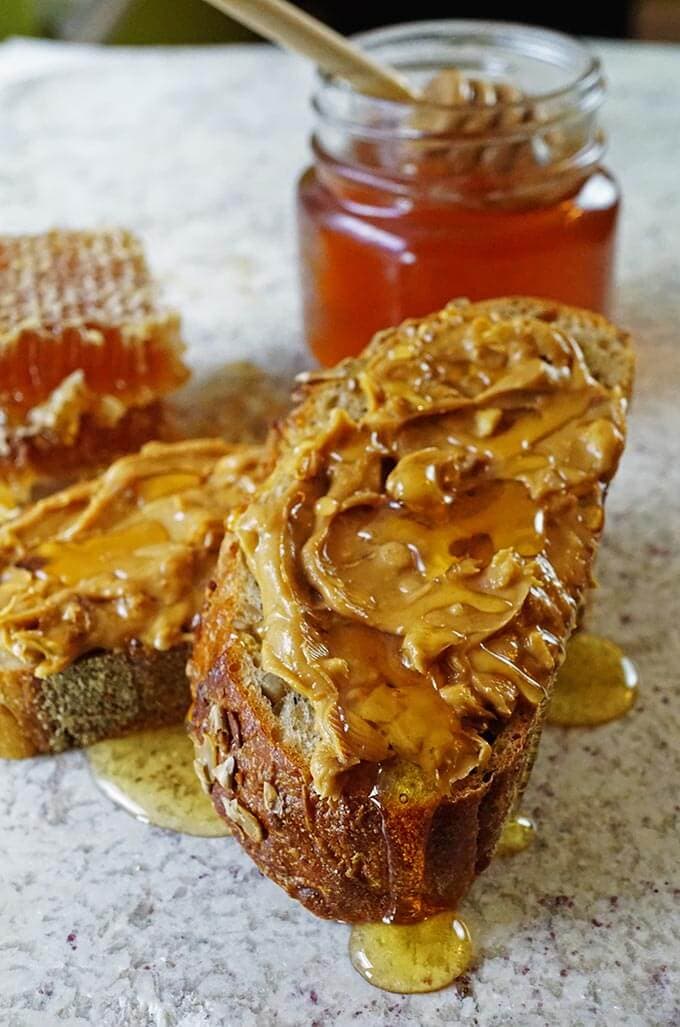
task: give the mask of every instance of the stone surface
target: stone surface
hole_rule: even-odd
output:
[[[640,666],[641,701],[627,719],[592,731],[547,729],[524,808],[540,825],[536,846],[514,859],[497,862],[477,883],[463,909],[479,948],[477,965],[460,987],[429,996],[404,997],[376,992],[353,972],[346,957],[347,928],[315,920],[259,874],[233,841],[176,836],[136,823],[99,794],[79,753],[0,766],[0,1021],[5,1026],[280,1027],[363,1024],[414,1027],[443,1024],[668,1027],[680,1024],[680,874],[678,857],[680,541],[678,436],[680,432],[680,180],[677,161],[680,50],[670,46],[602,45],[610,86],[611,165],[622,180],[625,200],[618,316],[637,333],[640,370],[629,447],[611,497],[591,626],[617,639]],[[50,225],[128,224],[141,232],[171,297],[185,313],[191,360],[201,381],[223,363],[246,358],[286,374],[304,362],[299,333],[291,195],[294,177],[305,162],[309,73],[294,60],[267,49],[92,53],[42,44],[7,43],[0,48],[0,225],[3,231],[40,230]]]

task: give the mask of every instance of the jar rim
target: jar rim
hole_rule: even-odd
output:
[[[323,74],[311,101],[317,116],[312,142],[318,166],[340,168],[344,176],[354,174],[373,181],[386,179],[388,189],[448,190],[457,194],[482,193],[503,199],[510,194],[545,192],[547,181],[554,182],[556,195],[599,163],[605,151],[605,137],[598,125],[597,112],[604,98],[605,84],[599,58],[578,40],[560,32],[509,22],[460,20],[443,20],[400,24],[360,34],[354,39],[398,70],[408,70],[417,84],[429,82],[439,69],[458,69],[474,88],[476,82],[514,85],[520,98],[509,89],[489,104],[467,103],[461,95],[460,103],[389,99],[365,93],[340,78]]]
[[[566,69],[568,63],[580,63],[573,75],[557,88],[527,92],[518,100],[501,100],[501,105],[506,111],[525,106],[528,101],[546,104],[570,101],[570,105],[582,101],[587,108],[599,106],[604,88],[604,77],[600,58],[577,38],[555,30],[513,22],[464,19],[439,19],[426,21],[407,22],[374,29],[351,36],[352,40],[374,55],[389,44],[414,44],[435,37],[442,43],[463,43],[480,47],[491,45],[506,45],[510,51],[532,58],[562,55],[563,61],[553,61],[553,66]],[[317,79],[324,93],[342,96],[355,95],[370,105],[373,111],[405,112],[426,107],[434,111],[450,110],[452,106],[432,101],[409,101],[360,93],[337,75],[317,71]],[[392,61],[397,71],[410,65],[406,61]],[[430,67],[433,72],[445,66],[441,61],[431,63]],[[317,112],[323,114],[317,93],[314,103]],[[589,96],[592,103],[584,103]]]

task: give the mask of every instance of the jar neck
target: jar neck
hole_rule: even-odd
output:
[[[317,117],[312,143],[319,172],[329,181],[379,191],[389,198],[496,206],[522,206],[551,203],[575,191],[602,159],[606,144],[596,116],[605,91],[599,62],[574,40],[556,33],[499,23],[487,23],[439,22],[397,27],[363,36],[367,47],[402,70],[418,86],[443,71],[444,97],[425,89],[426,99],[411,104],[389,101],[357,92],[334,79],[322,78],[313,102]],[[455,93],[447,95],[446,75],[450,76]]]
[[[508,151],[479,151],[462,154],[457,150],[430,156],[414,172],[412,159],[406,169],[401,162],[373,154],[368,143],[365,148],[354,143],[349,150],[342,148],[333,152],[325,149],[320,134],[313,135],[312,148],[317,172],[324,185],[338,195],[365,193],[368,205],[394,205],[400,202],[461,205],[472,207],[524,208],[550,205],[575,194],[599,165],[605,150],[604,136],[599,131],[576,153],[567,154],[561,159],[536,166],[532,156],[522,152],[522,143]]]

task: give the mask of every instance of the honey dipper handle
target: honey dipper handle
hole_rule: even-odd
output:
[[[386,99],[413,102],[417,97],[395,70],[377,62],[328,26],[284,0],[205,0],[211,5],[273,42],[311,58],[323,71],[345,78],[360,91]]]

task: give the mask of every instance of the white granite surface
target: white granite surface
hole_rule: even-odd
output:
[[[0,1023],[6,1027],[152,1027],[278,1027],[344,1025],[407,1027],[447,1024],[667,1027],[680,1024],[680,751],[680,459],[680,170],[680,48],[607,44],[601,47],[610,81],[611,164],[621,178],[626,196],[618,314],[638,338],[639,380],[629,448],[610,500],[608,530],[600,561],[600,590],[590,624],[620,641],[641,668],[642,699],[628,719],[592,731],[547,729],[524,807],[541,827],[535,848],[491,868],[476,884],[464,908],[478,945],[478,964],[458,988],[425,997],[378,993],[354,974],[345,956],[347,928],[317,921],[259,874],[231,839],[199,840],[145,827],[110,805],[93,784],[80,753],[0,766]],[[0,47],[0,231],[122,222],[141,230],[174,301],[185,312],[191,359],[200,376],[219,363],[249,357],[267,367],[286,371],[301,363],[291,198],[295,174],[305,161],[307,69],[281,54],[258,48],[100,53],[12,42]]]

